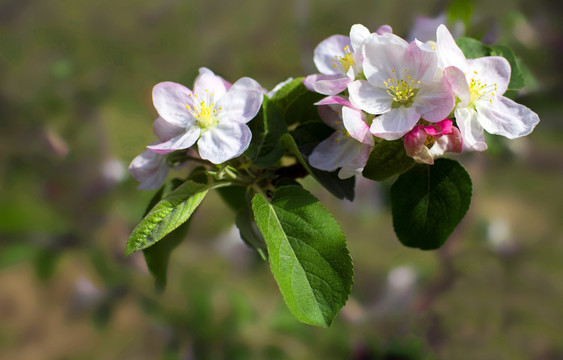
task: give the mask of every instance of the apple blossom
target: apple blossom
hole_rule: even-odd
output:
[[[197,142],[199,153],[201,157],[215,164],[222,163],[240,155],[248,148],[252,135],[246,123],[252,119],[260,109],[263,97],[262,88],[255,80],[248,78],[242,78],[232,85],[206,68],[202,68],[199,75],[195,80],[193,92],[182,85],[171,82],[163,82],[156,85],[153,90],[153,102],[158,113],[164,121],[160,125],[160,131],[167,131],[172,127],[181,128],[180,132],[175,136],[160,144],[148,146],[150,150],[162,154],[189,148]]]
[[[427,125],[418,124],[411,131],[404,136],[404,144],[407,155],[411,157],[416,161],[420,163],[433,164],[435,158],[442,156],[446,152],[456,152],[458,153],[462,151],[462,141],[460,133],[458,129],[452,125],[452,121],[448,119],[439,122]]]
[[[336,96],[332,96],[324,99],[317,103],[319,114],[325,123],[336,130],[330,137],[318,144],[309,157],[309,163],[314,167],[321,170],[332,171],[341,168],[338,174],[339,178],[343,179],[351,177],[361,172],[365,166],[374,143],[373,137],[369,131],[369,126],[366,122],[365,115],[361,110],[354,108],[348,100]]]
[[[539,121],[538,115],[526,107],[503,96],[508,87],[511,74],[511,68],[509,63],[505,58],[497,56],[490,56],[467,60],[448,30],[444,25],[440,25],[437,30],[437,51],[440,62],[456,96],[459,100],[454,111],[457,124],[463,138],[464,148],[483,152],[487,147],[484,137],[483,129],[490,133],[504,136],[511,139],[527,135],[532,131]]]
[[[338,35],[334,35],[321,42],[314,50],[314,63],[321,74],[316,74],[308,76],[304,81],[305,86],[312,91],[327,95],[335,95],[345,90],[348,84],[359,77],[357,76],[362,73],[362,68],[361,47],[365,39],[370,35],[370,31],[364,25],[356,24],[351,27],[350,36]],[[380,26],[375,34],[392,33],[391,27],[387,25]]]
[[[371,35],[365,40],[363,48],[363,69],[367,80],[356,80],[348,85],[351,103],[356,107],[371,114],[378,115],[372,122],[370,130],[375,136],[390,140],[398,139],[411,130],[421,118],[429,122],[441,121],[449,115],[455,105],[455,101],[450,85],[437,66],[438,61],[436,53],[428,50],[417,41],[409,43],[394,34],[385,34],[381,35]]]

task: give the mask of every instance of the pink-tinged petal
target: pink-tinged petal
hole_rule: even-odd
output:
[[[369,158],[369,155],[372,147],[369,145],[363,144],[358,145],[358,146],[356,155],[349,161],[344,164],[338,174],[339,179],[345,179],[356,175],[362,172]]]
[[[187,127],[196,121],[186,107],[186,105],[193,106],[192,96],[192,92],[182,85],[172,82],[162,82],[153,87],[153,103],[159,115],[168,122],[181,127]]]
[[[201,157],[215,164],[219,164],[239,156],[248,148],[252,137],[252,133],[246,124],[235,122],[224,122],[210,128],[202,134],[198,142],[198,149]]]
[[[150,190],[158,188],[160,186],[167,175],[168,171],[168,167],[163,156],[155,153],[149,150],[146,150],[138,156],[134,158],[129,166],[129,170],[135,179],[140,182],[137,189],[146,190]]]
[[[454,93],[459,99],[458,107],[462,108],[468,106],[470,102],[471,98],[469,86],[467,82],[465,74],[460,69],[456,67],[451,66],[446,68],[445,68],[443,72],[445,77],[450,84]]]
[[[422,49],[416,42],[413,42],[408,45],[407,52],[405,55],[405,69],[407,69],[409,74],[412,78],[420,81],[423,83],[431,81],[436,73],[438,60],[436,52]]]
[[[223,83],[227,91],[232,85],[232,84],[219,76],[214,74],[210,69],[203,67],[199,69],[199,74],[207,73],[213,75],[217,76]]]
[[[333,104],[329,105],[322,105],[318,107],[318,111],[319,115],[325,124],[329,126],[334,129],[343,129],[342,119],[339,113],[341,110],[342,106],[337,104]]]
[[[313,104],[316,105],[333,105],[333,104],[351,107],[353,107],[353,105],[346,99],[342,97],[338,96],[328,96]]]
[[[350,161],[355,155],[359,144],[356,140],[349,138],[345,138],[342,133],[337,131],[332,134],[328,139],[326,139],[317,145],[311,154],[308,159],[310,165],[318,169],[326,171],[333,171]]]
[[[329,75],[332,74],[342,74],[338,67],[337,68],[333,67],[334,63],[333,60],[337,61],[334,56],[338,56],[342,57],[346,55],[345,47],[351,47],[350,37],[341,35],[333,35],[321,42],[314,50],[314,62],[320,73]]]
[[[153,124],[153,130],[154,132],[160,140],[162,142],[169,140],[174,137],[179,135],[186,130],[183,128],[168,122],[161,117],[158,117]]]
[[[467,61],[463,53],[456,43],[450,32],[448,30],[444,25],[440,25],[437,30],[436,34],[437,40],[437,51],[439,59],[439,65],[441,68],[445,68],[449,66],[454,66],[460,68],[462,72],[467,72]]]
[[[387,25],[382,25],[377,29],[375,33],[378,35],[382,35],[387,33],[392,34],[393,31],[391,26]]]
[[[345,76],[330,78],[329,79],[327,75],[324,79],[321,74],[314,83],[313,86],[315,92],[326,95],[336,95],[344,91],[352,80],[349,77]]]
[[[351,137],[362,143],[373,146],[374,144],[373,136],[370,132],[370,128],[365,121],[365,117],[362,111],[345,106],[342,109],[342,118],[344,127]]]
[[[388,78],[396,76],[391,71],[405,68],[405,54],[408,47],[408,42],[393,34],[386,33],[382,35],[371,34],[364,43],[363,50],[363,65],[364,73],[367,79],[373,86],[380,87],[385,87],[384,83]]]
[[[425,146],[425,142],[428,134],[425,130],[423,125],[417,125],[410,131],[405,135],[403,140],[405,149],[408,156],[412,157],[420,151]]]
[[[250,78],[242,78],[234,83],[227,93],[218,100],[215,107],[217,110],[217,118],[219,122],[232,121],[236,121],[240,123],[246,123],[254,118],[260,109],[263,99],[263,93],[259,90],[261,87],[256,81]]]
[[[335,95],[345,90],[348,84],[351,80],[346,76],[340,73],[338,74],[329,75],[321,74],[315,74],[307,76],[303,81],[306,88],[311,91],[320,93],[326,95]]]
[[[477,113],[477,120],[486,131],[490,133],[504,136],[510,139],[516,138],[530,134],[539,122],[539,116],[528,108],[507,98],[501,96],[493,98],[492,103],[482,101],[478,101],[475,105]]]
[[[401,106],[390,111],[384,114],[374,118],[370,130],[373,135],[388,140],[395,140],[400,138],[413,128],[420,118],[420,116],[413,107],[407,108]]]
[[[444,148],[444,152],[453,152],[458,153],[462,152],[463,147],[463,143],[460,131],[455,127],[452,126],[450,134],[444,135],[438,139],[441,147]]]
[[[435,137],[452,133],[453,125],[452,121],[448,119],[444,119],[446,120],[443,120],[427,126],[424,126],[424,130],[427,134]]]
[[[505,58],[497,56],[490,56],[467,60],[468,68],[467,78],[475,77],[484,85],[488,85],[491,92],[493,87],[496,87],[495,92],[497,96],[503,95],[507,89],[511,75],[511,68],[509,63]]]
[[[194,126],[188,129],[183,133],[174,137],[167,141],[158,144],[147,146],[147,148],[159,154],[166,154],[178,150],[186,149],[192,146],[196,142],[200,135],[201,130],[198,126]]]
[[[352,48],[357,55],[360,50],[363,43],[370,35],[370,31],[363,25],[359,24],[356,24],[351,27],[350,34],[350,40]]]
[[[443,77],[439,80],[424,84],[415,97],[413,106],[422,118],[430,122],[436,122],[445,119],[452,111],[455,105],[455,98],[450,85],[446,78]]]
[[[215,75],[210,71],[200,72],[194,83],[194,94],[198,96],[198,100],[203,101],[209,99],[208,101],[212,103],[214,100],[212,99],[218,99],[222,97],[227,91],[224,80],[220,77]],[[211,104],[207,103],[206,105],[208,106]]]
[[[484,133],[483,129],[477,120],[477,113],[475,110],[467,108],[459,108],[455,110],[456,122],[460,130],[463,141],[463,150],[482,151],[486,150],[487,146],[485,142]]]
[[[371,84],[364,80],[358,80],[349,84],[348,87],[350,101],[354,106],[371,114],[381,114],[391,110],[393,99],[392,97],[385,88],[371,86]]]

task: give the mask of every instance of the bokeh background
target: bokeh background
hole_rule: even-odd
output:
[[[438,0],[380,1],[293,0],[272,2],[262,0],[152,1],[130,0],[1,0],[0,5],[0,359],[518,359],[563,359],[563,147],[562,94],[563,32],[557,0],[442,1]],[[533,74],[517,100],[538,112],[542,121],[531,135],[511,142],[491,137],[489,151],[460,157],[474,180],[474,196],[469,213],[443,249],[429,253],[400,246],[393,233],[386,191],[390,184],[358,180],[356,202],[339,201],[307,180],[304,185],[316,194],[342,224],[355,265],[355,283],[350,301],[328,330],[299,324],[286,309],[266,264],[242,244],[233,225],[234,214],[212,193],[192,220],[188,236],[171,256],[167,289],[159,295],[139,253],[124,259],[123,250],[130,231],[140,219],[152,193],[140,191],[126,169],[130,161],[154,140],[151,127],[156,114],[151,102],[151,88],[165,79],[191,86],[199,67],[206,66],[231,81],[248,75],[269,89],[282,80],[315,72],[312,60],[313,47],[331,34],[348,34],[351,24],[362,23],[372,30],[389,23],[399,35],[408,36],[418,16],[434,17],[446,13],[467,19],[473,9],[464,34],[511,46]]]

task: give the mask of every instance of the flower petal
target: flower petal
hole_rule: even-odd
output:
[[[359,143],[355,156],[349,161],[344,164],[338,174],[339,179],[345,179],[356,175],[362,172],[369,158],[370,152],[372,147],[369,145]]]
[[[341,117],[339,113],[343,107],[335,103],[330,105],[322,105],[318,107],[318,111],[319,115],[325,124],[326,124],[332,128],[340,130],[344,128]]]
[[[370,35],[370,31],[364,25],[356,24],[351,27],[350,34],[350,40],[352,48],[356,54],[360,51],[363,43]]]
[[[328,95],[335,95],[340,93],[345,90],[347,86],[352,80],[345,75],[340,73],[338,74],[327,75],[323,74],[318,74],[310,75],[305,78],[303,82],[307,89],[311,91],[317,92],[321,94]]]
[[[158,188],[160,186],[167,175],[169,169],[162,155],[157,154],[149,150],[145,150],[145,151],[133,159],[133,160],[129,166],[129,170],[135,179],[140,182],[137,189],[146,190],[150,190]]]
[[[455,105],[455,98],[450,85],[446,78],[443,77],[439,80],[424,84],[414,98],[414,102],[413,106],[421,116],[421,117],[430,122],[435,122],[443,120],[451,113]]]
[[[404,69],[405,65],[405,55],[408,45],[406,41],[393,34],[386,33],[382,35],[372,34],[365,40],[363,50],[363,65],[364,73],[369,83],[376,87],[385,87],[384,83],[390,77],[394,77],[392,70]]]
[[[469,105],[471,98],[469,86],[467,82],[465,74],[458,68],[453,66],[451,66],[444,69],[443,73],[447,80],[450,84],[454,93],[460,100],[457,106],[460,107],[465,107]]]
[[[153,130],[154,132],[160,140],[162,142],[169,140],[174,137],[182,133],[186,130],[183,128],[168,122],[161,117],[158,117],[153,124]]]
[[[386,33],[392,34],[390,33],[394,32],[392,31],[392,27],[388,25],[382,25],[377,29],[375,33],[378,35],[382,35]]]
[[[475,110],[467,108],[459,108],[455,110],[455,113],[456,122],[460,130],[463,141],[463,150],[483,151],[487,149],[487,146],[485,142],[484,133],[483,129],[477,120],[477,113]]]
[[[320,73],[329,75],[332,74],[341,74],[341,71],[337,68],[333,67],[335,58],[335,56],[345,56],[346,54],[344,49],[351,46],[350,38],[342,35],[333,35],[321,42],[314,50],[314,62]]]
[[[342,118],[345,129],[347,130],[351,137],[362,143],[373,146],[374,144],[373,136],[370,132],[370,128],[365,121],[365,117],[362,111],[360,110],[344,106],[342,109]]]
[[[404,58],[405,64],[405,68],[410,76],[415,80],[421,81],[423,83],[431,81],[436,73],[438,60],[436,52],[423,49],[415,41],[409,44]]]
[[[157,153],[162,154],[166,154],[178,150],[186,149],[192,146],[196,142],[200,135],[201,130],[198,126],[193,126],[181,134],[174,137],[169,140],[159,144],[147,146],[147,148]]]
[[[461,49],[457,45],[452,35],[444,25],[440,25],[437,30],[436,34],[437,42],[437,50],[439,61],[439,65],[441,68],[445,68],[449,66],[454,66],[459,68],[463,73],[467,72],[467,61]]]
[[[239,156],[248,148],[252,137],[252,133],[246,124],[232,121],[234,122],[221,122],[215,126],[210,128],[202,134],[198,143],[198,147],[199,153],[202,158],[210,161],[215,164],[219,164]]]
[[[246,123],[255,117],[260,109],[263,99],[263,93],[260,91],[261,87],[255,80],[245,77],[235,82],[228,92],[217,101],[216,108],[219,109],[217,113],[217,118],[219,122],[232,121],[236,121],[240,123]]]
[[[370,131],[375,136],[388,140],[395,140],[400,138],[413,128],[420,118],[420,116],[413,107],[407,108],[401,106],[375,118],[374,119],[371,126]]]
[[[381,114],[390,110],[394,99],[389,94],[385,88],[377,87],[372,86],[370,83],[364,80],[358,80],[348,84],[348,89],[350,97],[350,101],[354,106],[371,114]]]
[[[489,56],[475,59],[471,59],[467,60],[469,70],[466,76],[470,79],[471,77],[476,76],[482,84],[495,87],[495,92],[497,96],[504,94],[507,89],[511,75],[511,68],[509,63],[505,58],[497,56]]]
[[[212,103],[214,100],[212,99],[219,99],[225,94],[227,90],[224,79],[216,75],[210,70],[203,68],[207,71],[201,71],[194,83],[194,94],[200,97],[199,101],[207,99]],[[209,102],[207,106],[211,105]]]
[[[351,138],[343,138],[342,133],[337,131],[332,134],[328,139],[326,139],[317,145],[311,154],[308,159],[310,165],[318,169],[326,171],[333,171],[347,163],[356,155],[357,149],[359,143],[355,140]]]
[[[162,82],[153,87],[153,103],[159,115],[165,120],[172,124],[183,127],[189,126],[196,121],[186,107],[186,105],[193,106],[193,102],[191,98],[192,92],[182,85],[172,82]]]
[[[232,85],[231,83],[227,81],[223,78],[219,76],[214,74],[210,69],[203,67],[199,69],[199,74],[207,73],[217,76],[223,83],[226,89],[228,90]]]
[[[507,98],[501,96],[494,99],[492,103],[479,101],[475,105],[477,113],[477,120],[486,131],[490,133],[504,136],[510,139],[512,139],[530,134],[539,122],[539,116],[528,108]]]

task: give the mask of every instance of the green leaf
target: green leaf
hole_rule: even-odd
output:
[[[191,215],[203,200],[209,189],[208,185],[197,183],[191,180],[188,180],[158,202],[133,231],[127,243],[125,251],[126,256],[134,252],[150,247],[172,231],[188,220]]]
[[[285,186],[277,189],[270,204],[261,194],[255,195],[252,204],[257,225],[266,241],[271,269],[288,308],[299,321],[313,325],[328,327],[346,301],[350,293],[353,275],[353,267],[343,233],[335,220],[313,195],[299,186]]]
[[[284,134],[281,138],[280,142],[287,150],[291,152],[307,171],[314,178],[333,195],[340,199],[347,199],[353,202],[354,195],[355,176],[347,179],[342,179],[338,178],[337,171],[331,172],[322,171],[311,167],[308,163],[306,155],[301,152],[294,139],[290,134]]]
[[[255,119],[248,123],[253,135],[251,143],[245,153],[253,161],[253,165],[260,167],[270,167],[280,160],[283,155],[284,151],[283,147],[279,144],[279,140],[282,135],[287,132],[287,128],[281,115],[279,108],[268,98],[264,96],[261,111]]]
[[[297,123],[303,123],[310,120],[319,118],[317,108],[314,104],[323,98],[324,95],[309,91],[303,84],[303,77],[300,77],[293,80],[284,86],[271,98],[272,102],[276,104],[280,110],[283,118],[288,126]]]
[[[393,224],[396,234],[403,245],[427,250],[436,249],[442,246],[462,219],[469,208],[472,192],[471,178],[461,164],[451,159],[437,159],[434,165],[426,165],[418,164],[398,178],[391,188],[391,201]]]
[[[367,163],[362,173],[363,176],[369,179],[377,181],[382,181],[394,175],[400,174],[411,168],[416,162],[406,154],[404,147],[403,140],[399,139],[400,140],[388,141],[384,140],[376,144],[371,153]]]
[[[188,220],[177,228],[165,236],[155,244],[143,250],[143,252],[148,269],[155,279],[155,286],[158,291],[163,291],[166,285],[168,264],[171,252],[179,245],[186,236],[189,226],[190,221]],[[145,213],[145,217],[149,212],[161,199],[169,194],[175,189],[182,184],[183,181],[179,179],[173,179],[163,185],[150,201]],[[198,177],[200,168],[196,168],[192,173],[190,177]],[[201,181],[206,181],[202,177]]]
[[[487,45],[475,39],[466,37],[460,37],[455,40],[456,44],[458,45],[467,59],[472,59],[487,56],[489,56],[491,50],[490,46]]]
[[[262,259],[267,260],[267,249],[265,241],[256,224],[250,203],[237,211],[235,219],[235,224],[239,230],[240,235],[244,242],[258,253]]]

